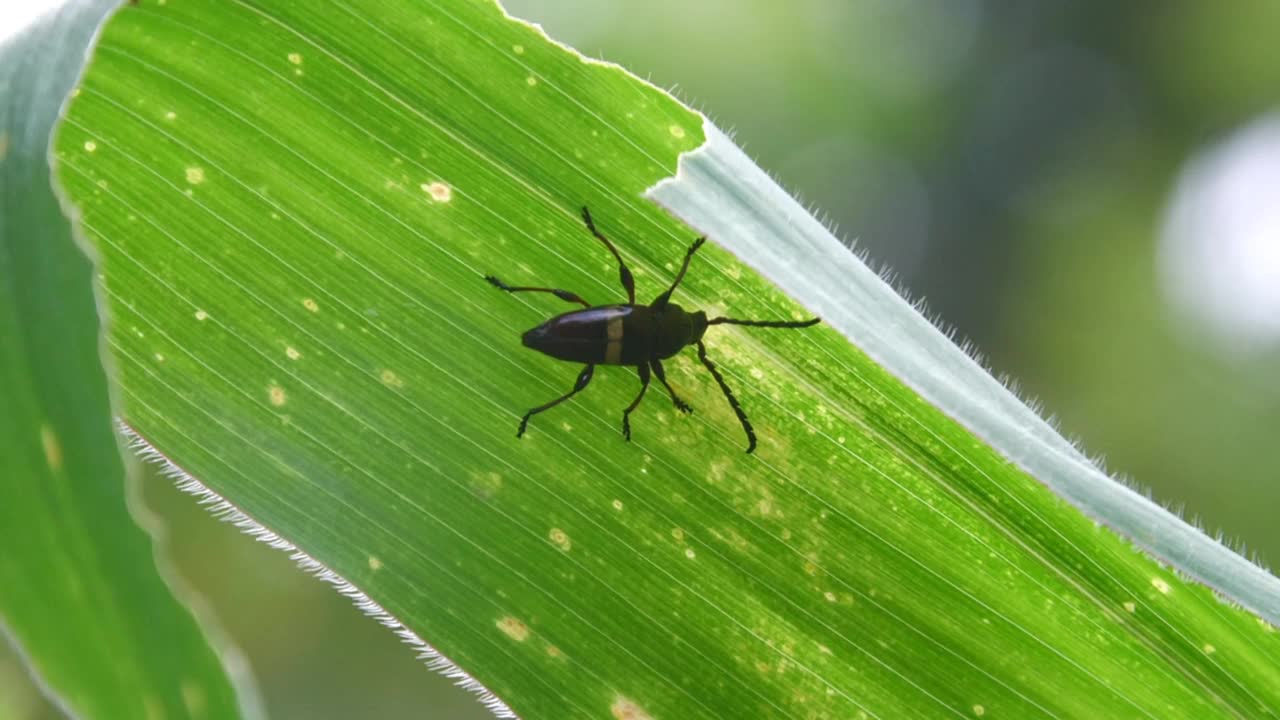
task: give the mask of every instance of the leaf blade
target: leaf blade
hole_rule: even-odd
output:
[[[113,339],[139,432],[228,499],[382,602],[390,614],[471,671],[523,716],[904,716],[1161,714],[1173,702],[1183,715],[1233,716],[1258,703],[1221,676],[1194,677],[1195,656],[1164,657],[1117,626],[1118,610],[1083,601],[1069,574],[1044,567],[1032,540],[992,529],[982,474],[961,476],[951,445],[968,448],[973,438],[916,398],[830,329],[754,336],[747,330],[718,329],[710,348],[761,430],[759,455],[742,457],[740,430],[715,386],[688,356],[671,362],[673,382],[698,408],[684,419],[652,397],[636,418],[633,444],[617,439],[618,414],[637,390],[627,372],[600,373],[587,394],[537,419],[524,441],[512,437],[523,409],[568,391],[576,370],[518,353],[518,332],[565,308],[551,300],[500,295],[481,279],[491,272],[518,284],[556,284],[600,303],[619,296],[615,263],[581,227],[576,208],[588,203],[650,293],[666,286],[693,234],[638,198],[701,138],[701,119],[616,69],[584,63],[484,3],[386,2],[361,9],[196,5],[132,10],[113,25],[60,143],[65,178],[109,260],[107,287],[122,322]],[[758,318],[800,313],[784,295],[710,245],[680,290],[698,306]],[[1037,483],[981,449],[991,473],[1046,513],[1057,502]],[[917,416],[947,435],[948,444],[913,430]],[[1090,525],[1067,514],[1072,534]]]

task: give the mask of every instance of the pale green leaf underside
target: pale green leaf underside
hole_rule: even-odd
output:
[[[59,141],[60,172],[100,249],[128,422],[185,470],[365,592],[526,717],[1151,717],[1255,717],[1280,703],[1280,638],[1250,615],[1228,608],[1099,529],[897,383],[837,333],[822,327],[798,332],[713,328],[707,343],[760,431],[758,454],[745,457],[740,429],[713,382],[689,352],[667,364],[673,384],[697,410],[679,417],[657,385],[633,417],[634,442],[620,438],[621,411],[639,388],[632,370],[602,368],[582,395],[535,420],[523,441],[513,437],[521,413],[568,390],[578,369],[520,348],[519,333],[569,306],[549,296],[506,296],[481,278],[573,289],[595,304],[623,301],[614,262],[580,225],[577,207],[587,204],[636,272],[642,303],[666,286],[692,234],[640,196],[702,140],[701,117],[615,68],[585,63],[485,2],[256,3],[171,1],[124,11],[108,28]],[[801,309],[722,250],[708,245],[695,260],[677,301],[741,317],[803,317]]]
[[[236,718],[239,702],[228,676],[187,609],[175,599],[157,571],[149,538],[127,509],[124,471],[108,398],[108,384],[99,353],[99,325],[89,261],[78,247],[53,191],[48,160],[49,141],[62,102],[79,75],[89,41],[113,2],[76,2],[44,18],[0,50],[0,389],[0,639],[12,641],[37,682],[61,710],[80,718]],[[247,691],[241,702],[254,703]]]

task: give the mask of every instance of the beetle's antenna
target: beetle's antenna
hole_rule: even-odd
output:
[[[707,325],[726,324],[759,327],[792,329],[809,327],[822,321],[819,317],[803,321],[788,321],[754,320],[736,319],[724,317],[719,317],[707,321]]]
[[[697,343],[698,356],[703,365],[708,369],[718,384],[738,418],[748,438],[748,446],[745,453],[751,454],[757,445],[755,432],[743,409],[714,364],[707,358],[705,344],[700,339]]]

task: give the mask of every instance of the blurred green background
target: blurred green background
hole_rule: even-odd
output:
[[[708,113],[787,187],[827,217],[875,266],[893,269],[897,286],[927,302],[931,314],[977,346],[994,372],[1017,378],[1022,396],[1040,401],[1064,431],[1110,467],[1264,561],[1280,560],[1280,203],[1280,3],[1252,1],[1229,4],[936,0],[506,0],[507,9],[588,54],[618,62]],[[292,561],[213,520],[161,478],[148,475],[142,484],[147,502],[170,526],[169,550],[176,571],[245,653],[273,718],[489,718],[467,694],[423,669],[410,650],[324,585],[294,570]],[[0,642],[0,719],[55,717]]]

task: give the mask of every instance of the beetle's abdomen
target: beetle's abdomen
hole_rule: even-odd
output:
[[[649,358],[650,334],[645,326],[649,324],[647,308],[628,305],[611,305],[590,308],[559,315],[523,334],[522,341],[525,346],[561,360],[591,364],[631,365],[641,363]]]

